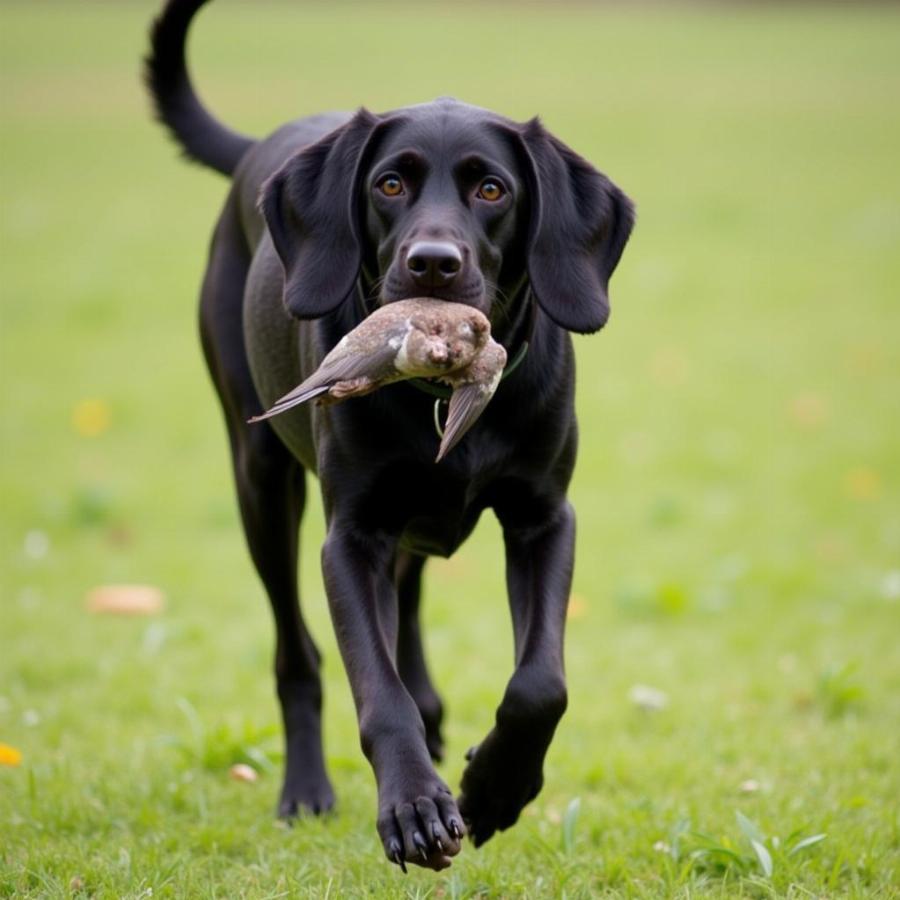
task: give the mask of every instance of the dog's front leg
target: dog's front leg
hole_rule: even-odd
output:
[[[469,753],[469,763],[463,775],[460,808],[476,846],[485,842],[496,830],[508,828],[517,820],[523,807],[539,793],[543,782],[543,761],[555,730],[567,704],[563,659],[564,628],[572,575],[574,552],[575,520],[573,508],[564,501],[540,523],[504,519],[500,511],[506,549],[507,581],[514,632],[516,667],[496,714],[496,724],[484,741]]]
[[[438,870],[450,865],[450,857],[459,852],[464,823],[450,791],[434,770],[425,739],[425,728],[415,703],[403,685],[396,669],[397,597],[392,575],[396,548],[394,540],[358,532],[351,524],[332,519],[323,551],[323,572],[333,622],[356,706],[362,747],[374,770],[378,789],[377,826],[387,857],[405,869],[404,860]]]

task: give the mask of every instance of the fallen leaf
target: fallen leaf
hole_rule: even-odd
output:
[[[165,597],[160,589],[147,585],[109,585],[97,587],[89,592],[86,599],[87,608],[94,613],[126,615],[153,615],[162,611],[165,604]]]
[[[252,767],[243,763],[238,763],[231,766],[229,770],[229,777],[233,780],[243,782],[251,783],[258,780],[258,772]]]
[[[16,767],[20,765],[22,761],[22,753],[17,749],[4,743],[0,743],[0,765],[12,767]]]
[[[853,345],[848,349],[847,360],[851,372],[856,375],[868,375],[877,374],[883,370],[884,354],[881,342],[872,340]]]
[[[127,526],[121,523],[117,523],[108,528],[106,532],[106,538],[109,543],[115,547],[124,548],[134,543],[134,535],[132,530]]]
[[[840,561],[846,558],[848,547],[846,541],[841,535],[835,534],[827,534],[820,537],[816,542],[814,548],[814,552],[819,559],[825,562],[831,562]]]
[[[814,698],[809,691],[802,690],[795,692],[792,698],[793,705],[800,710],[805,710],[811,708],[814,702]]]
[[[852,498],[858,500],[868,500],[876,498],[881,492],[881,480],[879,474],[874,470],[865,466],[860,466],[847,471],[844,481],[845,492]]]
[[[107,430],[111,421],[111,415],[109,406],[104,400],[93,398],[79,401],[74,407],[72,413],[72,425],[76,432],[83,437],[95,437]]]
[[[805,392],[795,396],[790,403],[790,416],[795,423],[803,427],[812,428],[820,426],[827,420],[829,412],[827,400],[822,395],[811,392]]]

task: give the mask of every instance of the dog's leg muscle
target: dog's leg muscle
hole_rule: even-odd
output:
[[[483,843],[496,831],[514,825],[523,807],[540,792],[544,757],[567,704],[563,659],[563,642],[566,612],[571,583],[574,553],[575,517],[571,506],[565,502],[539,526],[520,527],[504,522],[508,590],[514,630],[516,667],[497,712],[495,726],[481,744],[470,753],[470,761],[463,775],[460,807],[476,845]]]
[[[433,759],[442,760],[444,747],[441,732],[443,707],[441,699],[434,687],[428,671],[420,629],[419,609],[421,596],[422,573],[426,561],[425,557],[402,551],[397,554],[395,569],[395,580],[397,588],[398,603],[397,670],[403,683],[415,702],[424,723],[428,749]]]
[[[362,747],[375,772],[379,803],[377,825],[387,858],[401,865],[406,861],[437,869],[445,868],[459,848],[463,822],[449,789],[434,771],[425,740],[425,730],[417,706],[400,679],[394,660],[397,632],[397,596],[392,572],[396,554],[392,541],[371,535],[358,535],[351,527],[332,518],[322,555],[325,584],[335,629],[357,709]]]

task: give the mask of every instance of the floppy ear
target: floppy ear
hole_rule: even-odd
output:
[[[558,325],[572,332],[591,333],[603,328],[609,316],[608,282],[620,258],[634,223],[634,206],[625,194],[593,166],[545,130],[535,118],[516,131],[520,158],[528,183],[531,207],[527,267],[532,290],[542,310]]]
[[[382,120],[363,109],[347,123],[301,151],[285,163],[263,186],[260,198],[260,208],[285,271],[284,302],[290,314],[299,319],[317,318],[329,313],[344,301],[354,288],[362,260],[359,209],[359,190],[368,150]]]

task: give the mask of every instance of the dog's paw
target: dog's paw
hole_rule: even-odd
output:
[[[521,744],[505,741],[500,733],[494,729],[481,744],[471,749],[466,755],[469,762],[462,776],[461,791],[458,803],[469,833],[476,847],[482,845],[498,830],[505,830],[517,821],[522,810],[540,791],[543,784],[542,764],[544,754]]]
[[[306,777],[290,777],[285,780],[278,806],[278,817],[290,821],[305,815],[323,815],[332,810],[335,804],[335,796],[329,780],[323,773],[311,778],[307,773]]]
[[[450,866],[452,857],[459,853],[465,830],[462,817],[450,790],[439,781],[423,789],[405,789],[402,796],[381,799],[377,827],[387,858],[406,871],[406,862],[438,871]]]

